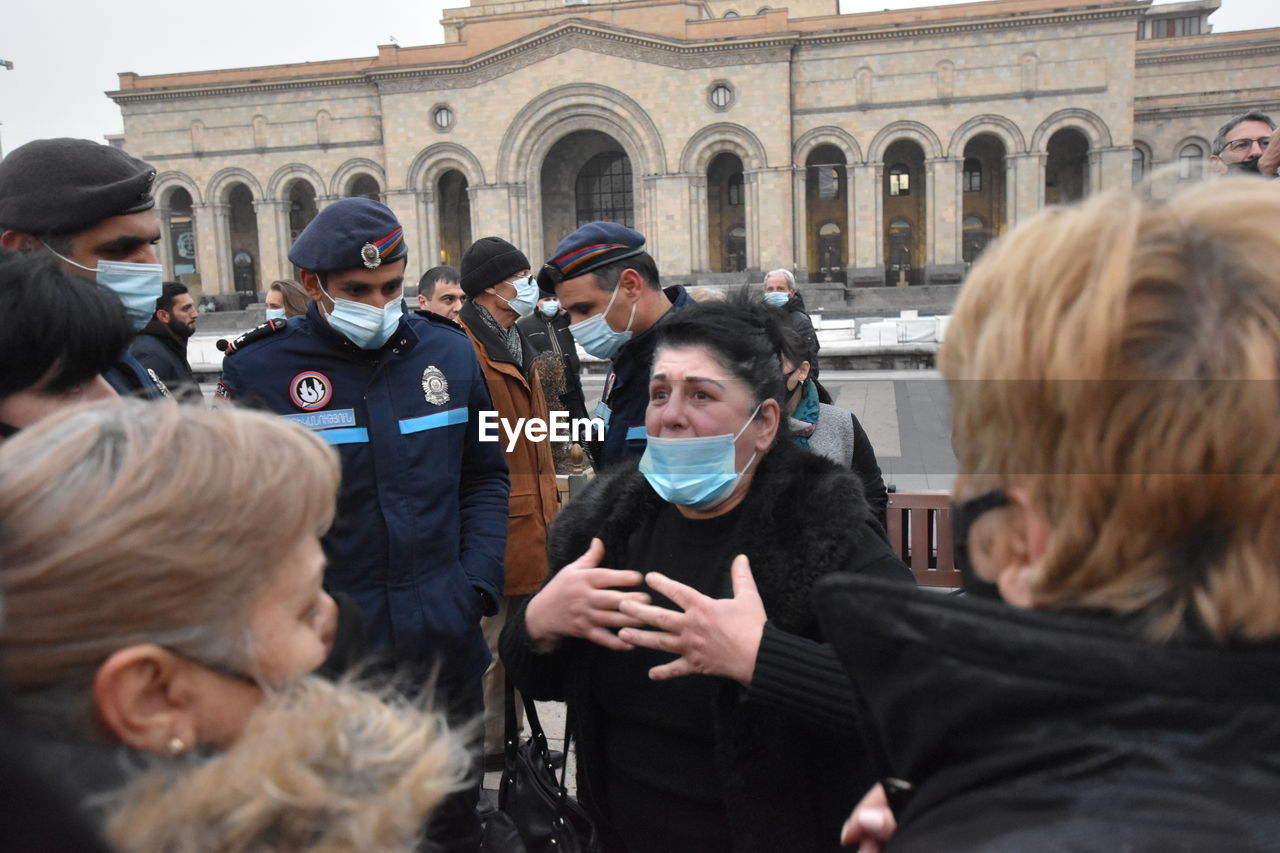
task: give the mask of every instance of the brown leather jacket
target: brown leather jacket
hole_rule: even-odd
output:
[[[559,501],[550,444],[547,440],[534,442],[527,439],[522,431],[514,447],[507,453],[508,434],[500,427],[498,431],[510,473],[510,493],[508,533],[505,555],[506,579],[505,592],[508,596],[530,594],[538,590],[548,571],[546,540],[547,529],[556,516]],[[512,359],[505,345],[478,314],[476,306],[468,301],[457,319],[473,342],[495,409],[513,428],[519,418],[547,420],[549,413],[538,379],[528,369],[538,354],[521,333],[525,366],[523,370]]]

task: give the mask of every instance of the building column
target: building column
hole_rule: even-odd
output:
[[[285,278],[292,278],[292,269],[287,259],[288,251],[290,247],[288,214],[292,204],[287,201],[265,200],[255,200],[253,204],[257,223],[259,255],[259,267],[262,278],[259,284],[264,291],[272,281]]]
[[[172,237],[170,227],[171,210],[167,208],[156,207],[157,212],[162,224],[162,234],[157,253],[162,266],[164,279],[168,281],[175,281],[177,277],[172,249]]]
[[[884,164],[878,163],[858,164],[852,167],[854,174],[854,209],[856,214],[850,225],[851,230],[866,236],[857,241],[848,277],[850,284],[854,286],[883,286],[885,278],[883,254],[883,220],[882,201]]]
[[[963,277],[960,220],[963,160],[959,158],[926,159],[926,168],[928,175],[926,206],[928,223],[927,256],[925,260],[925,283],[957,284]]]
[[[753,272],[758,273],[761,266],[761,248],[759,224],[761,219],[760,202],[760,170],[744,170],[744,200],[745,208],[744,225],[746,233],[746,247],[745,270],[750,278]]]
[[[1109,147],[1090,152],[1090,160],[1091,176],[1096,174],[1097,178],[1092,182],[1095,193],[1117,188],[1128,189],[1132,187],[1132,148]]]
[[[1005,213],[1003,229],[999,233],[1004,233],[1018,221],[1018,176],[1017,161],[1013,155],[1005,154]]]
[[[233,281],[230,270],[227,227],[230,207],[224,204],[198,204],[193,204],[193,214],[201,291],[202,295],[214,295],[228,292],[228,283]]]
[[[792,169],[792,236],[793,253],[790,268],[794,271],[798,267],[808,270],[808,229],[807,190],[807,168],[796,164]]]
[[[1032,152],[1024,154],[1007,155],[1016,175],[1014,194],[1015,202],[1011,207],[1009,218],[1010,225],[1030,217],[1043,208],[1045,195],[1045,167],[1048,153]]]
[[[690,242],[691,272],[709,272],[708,251],[709,228],[707,204],[707,179],[705,174],[689,176],[689,204],[688,208],[689,222],[688,230]]]
[[[409,251],[409,256],[405,272],[405,282],[416,282],[422,272],[434,265],[426,262],[430,259],[421,254],[415,254],[411,236],[419,232],[419,224],[417,206],[414,199],[415,193],[411,190],[403,189],[401,190],[385,190],[380,194],[384,204],[391,209],[404,230],[404,238]],[[420,266],[417,276],[413,272]]]
[[[695,269],[692,257],[688,215],[683,213],[663,216],[662,211],[684,211],[688,209],[691,192],[688,175],[649,175],[645,179],[652,195],[650,226],[652,233],[644,232],[649,253],[654,257],[663,275],[682,276],[687,275]]]
[[[851,164],[845,166],[846,180],[846,232],[845,236],[846,246],[845,252],[846,282],[851,286],[853,282],[851,271],[856,265],[857,253],[866,240],[859,238],[858,215],[858,202],[862,195],[866,193],[866,187],[859,188],[856,184],[857,165]]]
[[[474,185],[468,184],[468,192],[472,215],[472,236],[474,240],[482,236],[496,234],[504,234],[511,235],[527,244],[530,235],[516,232],[514,228],[516,223],[512,221],[511,194],[512,184],[490,184]]]
[[[438,195],[435,189],[428,188],[416,191],[419,228],[417,234],[416,246],[427,269],[439,264],[441,247],[440,242],[439,210]]]
[[[527,183],[514,183],[507,186],[507,209],[510,226],[509,232],[519,240],[518,244],[531,260],[535,257],[542,258],[555,246],[548,247],[542,246],[544,236],[541,228],[536,235],[531,227],[530,200]],[[473,239],[483,235],[473,232]]]

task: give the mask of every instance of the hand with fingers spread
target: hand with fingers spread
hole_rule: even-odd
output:
[[[876,784],[864,797],[854,810],[841,830],[841,845],[848,846],[857,844],[859,853],[881,853],[896,829],[895,818],[889,806],[885,790],[881,784]]]
[[[696,673],[728,677],[746,685],[750,683],[767,616],[752,575],[748,558],[740,554],[732,561],[731,572],[734,596],[728,599],[714,599],[659,573],[650,572],[644,577],[649,586],[678,605],[683,612],[632,601],[623,601],[620,607],[623,613],[659,630],[625,628],[619,632],[619,639],[626,643],[676,654],[678,660],[650,669],[651,679],[662,680]]]
[[[626,600],[647,605],[650,597],[645,593],[621,591],[618,587],[632,587],[641,584],[642,574],[634,571],[621,571],[598,567],[604,556],[604,544],[599,538],[593,538],[590,547],[581,557],[565,566],[530,600],[525,613],[525,629],[540,651],[550,651],[563,637],[576,637],[586,639],[613,650],[626,651],[632,648],[630,644],[619,639],[613,630],[643,624],[640,620],[622,613],[618,608]]]

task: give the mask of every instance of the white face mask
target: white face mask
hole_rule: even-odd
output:
[[[67,258],[46,245],[46,249],[64,262],[87,272],[95,273],[97,282],[114,293],[120,300],[135,331],[140,330],[147,325],[155,314],[157,301],[163,292],[163,270],[161,264],[139,263],[99,260],[97,268],[89,268]]]
[[[398,327],[403,316],[403,301],[399,298],[393,299],[381,309],[345,298],[334,298],[321,286],[321,292],[334,303],[334,309],[326,314],[330,325],[345,336],[354,344],[362,349],[369,350],[379,349],[390,339]]]

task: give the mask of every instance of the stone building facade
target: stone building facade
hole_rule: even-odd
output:
[[[342,196],[368,195],[392,206],[411,236],[410,277],[439,262],[457,263],[473,236],[501,234],[537,260],[580,222],[609,217],[641,230],[668,280],[708,283],[756,280],[769,268],[793,267],[818,304],[841,306],[862,287],[955,284],[991,238],[1039,209],[1174,168],[1153,182],[1154,193],[1199,176],[1218,125],[1254,105],[1280,113],[1280,29],[1212,34],[1209,19],[1221,0],[1151,6],[1147,0],[1006,0],[891,12],[839,15],[834,0],[791,0],[785,9],[743,0],[474,0],[471,6],[444,12],[445,43],[420,47],[381,46],[375,58],[153,76],[122,74],[112,97],[122,109],[127,150],[157,165],[166,270],[211,294],[260,292],[272,279],[292,276],[287,247],[318,209]]]

